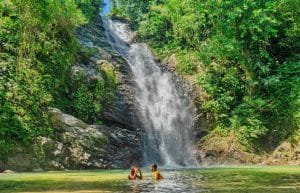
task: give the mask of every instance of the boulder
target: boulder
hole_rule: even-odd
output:
[[[55,129],[53,137],[37,137],[36,142],[32,148],[26,148],[19,145],[18,150],[13,156],[8,157],[6,161],[0,161],[1,168],[9,168],[18,171],[33,171],[71,169],[115,168],[127,168],[133,163],[140,163],[142,155],[141,147],[142,147],[139,130],[133,131],[119,127],[109,127],[101,125],[89,125],[71,115],[66,114],[55,108],[49,108],[50,119]]]
[[[220,136],[216,134],[210,134],[201,139],[199,144],[197,156],[200,164],[204,166],[217,165],[239,165],[244,164],[248,165],[252,164],[263,165],[300,165],[300,142],[295,143],[293,144],[287,141],[285,141],[272,151],[273,152],[261,154],[246,152],[239,142],[236,137],[232,136]]]
[[[292,146],[291,145],[289,142],[284,142],[274,150],[276,151],[274,152],[285,152],[290,150]]]
[[[300,165],[300,142],[293,144],[287,141],[285,141],[277,147],[263,163],[266,165]]]
[[[10,170],[4,170],[3,173],[7,174],[11,174],[16,173],[14,171]]]
[[[261,163],[260,156],[252,153],[246,152],[244,150],[237,138],[232,135],[228,136],[221,136],[214,134],[210,134],[201,139],[198,149],[198,160],[200,164],[204,166],[219,165],[233,165],[256,164]]]
[[[58,109],[54,108],[48,108],[48,112],[49,112],[51,116],[50,117],[52,118],[50,118],[53,125],[56,129],[65,129],[77,127],[79,128],[83,128],[87,127],[87,124],[82,121],[78,119],[73,116],[61,113],[62,112]]]
[[[116,167],[120,168],[129,166],[131,159],[137,159],[131,155],[141,155],[141,143],[139,133],[116,127],[108,127],[101,125],[88,125],[75,117],[67,114],[62,113],[59,109],[49,108],[50,115],[55,117],[51,119],[55,121],[53,124],[60,127],[56,127],[57,131],[54,139],[40,137],[38,141],[40,146],[47,150],[45,158],[47,165],[43,166],[52,169],[67,169],[90,168],[111,168]],[[61,117],[58,120],[57,117]]]

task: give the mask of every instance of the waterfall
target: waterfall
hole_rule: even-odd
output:
[[[129,29],[128,25],[118,21],[102,18],[106,35],[111,46],[117,52],[125,59],[130,66],[135,84],[135,97],[138,104],[139,118],[143,126],[144,135],[143,137],[144,145],[143,149],[144,155],[144,164],[155,163],[169,167],[195,165],[196,162],[193,153],[194,148],[191,139],[191,135],[194,125],[195,109],[191,101],[178,86],[174,83],[175,79],[172,74],[161,70],[158,63],[155,61],[153,55],[145,43],[133,43],[134,33]]]

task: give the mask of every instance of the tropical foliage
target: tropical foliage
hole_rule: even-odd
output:
[[[234,133],[249,150],[270,149],[283,140],[292,136],[299,130],[300,110],[300,57],[299,50],[300,24],[299,20],[300,0],[224,0],[220,1],[212,0],[149,0],[123,1],[119,0],[112,11],[112,15],[119,15],[126,18],[130,21],[133,28],[138,30],[140,39],[148,42],[156,51],[162,57],[175,53],[178,60],[177,68],[182,74],[197,76],[198,83],[206,92],[208,96],[205,102],[201,104],[201,108],[205,110],[210,115],[213,129],[223,134]]]
[[[5,157],[16,143],[30,144],[37,135],[50,135],[52,129],[47,123],[46,108],[50,106],[58,107],[64,110],[73,102],[68,99],[68,88],[70,67],[80,46],[75,37],[75,28],[88,22],[97,10],[97,4],[99,4],[99,0],[66,0],[62,1],[52,0],[1,0],[0,3],[0,150],[1,152],[0,157]],[[78,92],[77,99],[81,96]],[[84,91],[82,87],[80,91]]]

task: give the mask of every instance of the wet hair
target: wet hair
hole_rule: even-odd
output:
[[[155,168],[156,170],[157,168],[157,164],[152,164],[151,167]]]
[[[136,172],[135,171],[136,166],[132,166],[130,170],[130,172],[132,175]]]

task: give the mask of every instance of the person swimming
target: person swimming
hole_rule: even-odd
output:
[[[157,168],[157,165],[156,164],[152,164],[151,167],[151,171],[153,172],[153,176],[155,180],[159,180],[164,178],[163,177],[160,173]]]
[[[131,169],[129,176],[128,174],[128,179],[131,180],[136,180],[138,177],[138,179],[142,179],[142,173],[140,169],[141,168],[135,167],[137,166],[132,166]]]

